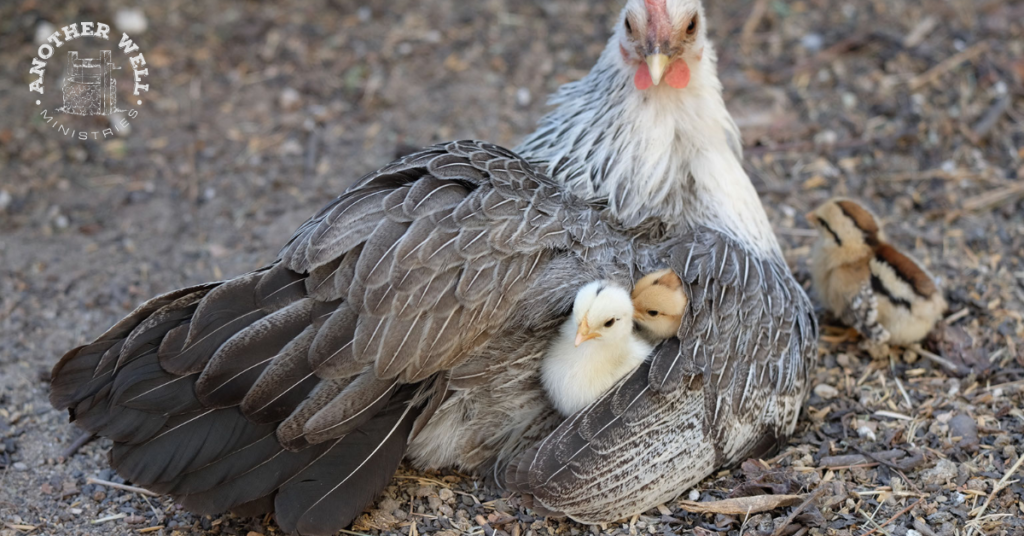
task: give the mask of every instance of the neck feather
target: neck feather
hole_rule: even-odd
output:
[[[706,45],[703,59],[695,67],[688,87],[679,91],[663,84],[642,92],[633,88],[633,69],[621,60],[614,35],[594,68],[584,79],[564,85],[551,100],[557,107],[540,121],[539,128],[517,148],[517,152],[543,169],[577,195],[591,202],[606,202],[616,218],[629,227],[650,219],[659,219],[671,225],[707,226],[725,233],[765,255],[779,255],[779,247],[756,192],[742,166],[739,131],[725,107],[716,70],[716,56],[711,44]]]

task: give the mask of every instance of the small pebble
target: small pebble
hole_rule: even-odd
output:
[[[700,493],[699,491],[695,489],[691,489],[688,494],[688,499],[691,501],[698,501],[700,497]]]
[[[148,27],[148,21],[146,16],[142,9],[138,8],[122,8],[115,13],[114,20],[114,24],[117,29],[130,34],[139,34],[146,31]],[[129,37],[139,37],[133,35]]]
[[[957,477],[957,467],[953,462],[947,459],[942,459],[937,462],[935,466],[922,472],[920,477],[925,484],[944,485]]]
[[[288,86],[282,92],[279,98],[279,106],[286,111],[293,111],[297,109],[301,106],[301,96],[297,90]]]
[[[13,464],[13,466],[14,470],[19,471],[27,471],[28,467],[25,463],[21,462],[17,462]]]
[[[532,101],[532,96],[528,88],[521,87],[516,90],[516,100],[518,105],[524,107],[528,106]]]
[[[814,33],[803,35],[800,40],[801,46],[810,51],[815,52],[822,48],[824,40],[820,34]]]
[[[839,391],[834,387],[830,385],[826,384],[818,384],[814,389],[814,393],[818,396],[823,399],[830,399],[835,398],[839,395]]]
[[[877,440],[875,433],[867,426],[860,426],[857,431],[859,437],[873,442]]]
[[[57,29],[52,23],[45,21],[40,21],[36,27],[34,40],[37,45],[40,45],[47,42],[47,40]]]

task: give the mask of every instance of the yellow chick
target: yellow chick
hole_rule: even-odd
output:
[[[644,276],[637,282],[631,294],[635,310],[634,317],[637,334],[653,345],[665,339],[675,336],[679,328],[684,310],[688,304],[688,299],[682,288],[682,282],[678,275],[670,269],[664,269]]]
[[[555,408],[563,415],[568,416],[588,406],[644,361],[659,341],[676,334],[687,301],[679,278],[669,270],[643,277],[633,294],[639,298],[634,301],[626,289],[606,281],[595,281],[584,286],[578,291],[571,316],[563,325],[545,355],[541,370],[542,383]]]
[[[811,258],[812,281],[817,294],[828,310],[874,342],[907,345],[921,341],[933,328],[946,308],[946,303],[932,276],[914,260],[887,243],[875,216],[861,205],[851,200],[837,198],[829,201],[807,215],[808,221],[819,230],[819,237],[814,246]]]

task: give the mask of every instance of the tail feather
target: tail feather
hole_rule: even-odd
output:
[[[240,404],[248,391],[272,359],[304,330],[309,324],[313,300],[302,300],[277,311],[240,330],[220,347],[209,361],[195,385],[197,395],[204,404],[211,407],[226,407]]]
[[[257,441],[273,432],[273,425],[254,425],[239,416],[237,408],[205,409],[169,418],[159,432],[140,444],[115,444],[112,454],[112,463],[122,476],[142,486],[153,486],[156,490],[170,488],[175,479],[184,473],[200,468],[234,451],[239,447]]]
[[[187,339],[180,349],[170,347],[160,353],[160,362],[164,369],[173,374],[187,375],[202,371],[219,347],[234,335],[254,322],[266,316],[268,312],[259,308],[255,301],[255,288],[260,281],[262,272],[253,272],[224,283],[210,291],[199,305],[192,317]]]
[[[399,388],[397,380],[379,381],[368,364],[340,362],[355,359],[343,349],[351,346],[358,317],[341,301],[326,302],[308,298],[308,278],[277,265],[225,282],[189,287],[151,299],[95,342],[69,351],[53,369],[51,403],[67,409],[82,428],[114,440],[109,462],[125,479],[157,492],[172,494],[186,508],[203,514],[237,510],[252,514],[276,510],[282,529],[308,534],[327,534],[350,523],[387,484],[401,460],[414,422],[425,406],[430,413],[443,399],[444,389],[413,385]],[[355,268],[354,260],[326,267],[318,274],[324,286],[345,287]],[[339,376],[333,379],[319,373],[328,371]]]
[[[67,352],[55,366],[51,376],[50,402],[54,407],[61,408],[74,408],[80,401],[93,395],[110,381],[113,374],[112,366],[103,371],[98,367],[104,354],[113,347],[120,347],[124,339],[100,341],[79,347]],[[71,420],[75,420],[74,409]]]
[[[155,342],[158,346],[168,331],[179,326],[183,323],[188,323],[195,311],[201,299],[209,292],[206,288],[186,295],[159,309],[139,324],[129,335],[125,340],[123,349],[119,352],[122,358],[128,358],[143,346]],[[124,365],[119,360],[118,367]]]
[[[312,446],[296,452],[287,451],[280,449],[272,455],[258,460],[255,456],[244,455],[232,456],[219,462],[221,470],[232,475],[229,479],[207,490],[180,497],[181,504],[190,510],[200,513],[218,513],[232,508],[236,505],[252,501],[273,493],[300,471],[317,460],[336,443],[326,443]]]
[[[128,363],[114,375],[108,402],[109,406],[123,406],[149,413],[172,415],[198,410],[202,407],[195,395],[190,383],[181,379],[196,376],[180,377],[169,374],[160,367],[156,349],[152,348],[147,353]]]
[[[304,425],[314,415],[329,403],[350,384],[354,381],[355,378],[346,378],[342,379],[329,379],[320,382],[294,412],[277,427],[277,439],[287,450],[299,450],[311,444],[305,436]]]
[[[418,412],[409,402],[413,394],[412,387],[406,387],[394,395],[385,408],[357,430],[341,439],[322,457],[282,485],[275,499],[277,520],[282,529],[305,535],[334,534],[338,527],[349,525],[388,484],[404,455],[407,438]]]
[[[81,401],[74,407],[73,411],[79,426],[98,435],[109,438],[116,442],[135,443],[144,441],[158,432],[168,417],[143,412],[120,406],[109,406],[108,399],[112,384],[108,383],[95,394]]]
[[[309,326],[286,346],[263,372],[257,381],[248,391],[241,403],[241,411],[252,421],[258,423],[273,423],[282,421],[290,415],[302,402],[319,381],[309,365],[307,355],[315,333],[313,326]]]
[[[274,434],[270,433],[247,444],[241,445],[206,464],[195,468],[169,481],[157,485],[167,488],[165,493],[181,496],[198,494],[229,483],[256,469],[282,452],[281,446],[274,438]],[[225,509],[233,506],[229,504]]]
[[[382,380],[377,378],[372,371],[367,371],[350,384],[337,396],[317,412],[304,424],[303,429],[307,440],[313,443],[319,443],[342,437],[363,426],[388,404],[397,385],[396,380]]]

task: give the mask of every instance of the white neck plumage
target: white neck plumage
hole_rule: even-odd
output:
[[[541,120],[539,128],[515,150],[543,169],[577,195],[591,201],[606,201],[611,211],[625,225],[632,226],[654,217],[670,224],[702,225],[721,230],[763,256],[780,256],[779,246],[756,192],[742,166],[740,133],[725,107],[716,70],[716,54],[708,43],[701,60],[692,70],[690,84],[684,89],[675,89],[664,83],[641,92],[632,85],[635,68],[627,65],[618,53],[618,39],[614,35],[594,68],[584,79],[564,85],[551,100],[558,107]]]

